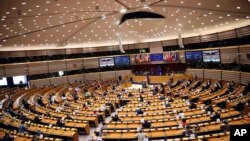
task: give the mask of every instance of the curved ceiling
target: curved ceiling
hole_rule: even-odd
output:
[[[242,27],[250,24],[250,0],[0,0],[0,50],[38,49],[59,48],[84,47],[118,45],[118,36],[121,36],[123,44],[173,39],[177,38],[177,30],[178,24],[182,26],[183,37],[187,37],[207,34]],[[121,19],[124,14],[137,11],[146,11],[156,13],[162,15],[167,18],[161,19],[133,19],[125,21],[123,24],[119,25]]]

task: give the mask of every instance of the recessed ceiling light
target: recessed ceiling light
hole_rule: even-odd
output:
[[[125,9],[122,9],[121,8],[120,13],[124,13],[128,10]]]
[[[25,5],[26,5],[26,2],[23,2],[20,4]]]
[[[221,7],[219,6],[221,5],[216,5],[217,8]]]
[[[202,3],[198,3],[196,4],[200,6],[201,4]]]
[[[236,9],[240,9],[242,7],[237,6]]]

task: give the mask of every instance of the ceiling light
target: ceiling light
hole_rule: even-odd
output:
[[[120,13],[124,13],[128,10],[125,9],[122,9],[121,8]]]
[[[26,2],[23,2],[20,4],[25,5],[26,5]]]
[[[239,7],[236,7],[236,9],[240,9],[242,7],[237,6]]]

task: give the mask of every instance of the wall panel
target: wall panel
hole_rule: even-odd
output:
[[[97,48],[98,52],[102,52],[113,51],[113,48],[115,47],[111,46],[105,46],[103,47],[99,47]]]
[[[228,30],[230,31],[226,31],[218,33],[219,40],[223,40],[227,39],[236,38],[236,35],[235,30]]]
[[[221,63],[230,63],[235,62],[233,61],[239,62],[238,59],[238,48],[236,47],[232,47],[228,48],[222,48],[220,49],[221,55]]]
[[[2,65],[0,65],[0,78],[3,77],[5,77],[4,66]]]
[[[183,40],[184,44],[188,44],[199,43],[201,42],[201,40],[199,36],[197,36],[195,37],[184,38]]]
[[[45,79],[31,80],[30,83],[31,86],[44,87],[42,86],[48,85],[46,86],[50,85],[50,81],[49,78],[47,78]]]
[[[188,74],[192,74],[194,78],[195,74],[198,78],[203,78],[204,77],[203,72],[205,70],[201,69],[187,69],[186,72]]]
[[[240,57],[241,61],[240,59],[242,65],[243,64],[250,64],[250,45],[244,45],[246,46],[241,46],[240,49],[240,53],[241,55]]]
[[[177,40],[175,39],[171,40],[162,41],[162,45],[165,46],[173,46],[178,45],[177,42]]]
[[[115,71],[110,71],[108,72],[100,72],[100,76],[102,80],[116,79],[114,78],[116,78],[116,74]]]
[[[137,43],[136,45],[135,43],[135,48],[139,49],[142,48],[149,48],[149,43]]]
[[[50,78],[50,80],[51,84],[58,85],[68,83],[68,81],[67,76],[63,76],[61,77],[56,77]]]
[[[65,60],[61,61],[50,61],[49,64],[49,72],[53,72],[64,71],[66,70],[66,64]]]
[[[83,48],[82,51],[84,53],[88,53],[97,52],[97,48]]]
[[[83,62],[84,65],[84,68],[99,68],[99,62],[98,58],[91,58],[87,59],[85,59],[83,60],[84,64]]]
[[[80,59],[70,59],[66,60],[67,66],[67,70],[78,70],[83,68],[83,61],[80,57]]]
[[[24,51],[5,51],[7,52],[2,52],[2,56],[3,58],[16,57],[26,57],[26,52]]]
[[[121,76],[123,80],[126,76],[130,76],[132,74],[131,70],[123,70],[121,71],[116,71],[116,78],[118,79],[119,76]]]
[[[46,56],[47,54],[47,50],[29,50],[31,51],[27,51],[27,56]]]
[[[47,50],[47,55],[51,56],[54,55],[62,55],[66,53],[66,50],[64,49],[53,49],[51,50]]]
[[[239,83],[240,79],[240,72],[236,71],[227,71],[223,70],[222,73],[222,80],[229,81],[233,81]]]
[[[249,82],[250,82],[250,73],[245,72],[241,72],[241,83],[246,84]]]
[[[185,55],[185,51],[180,51],[179,49],[179,58],[181,63],[186,63]]]
[[[82,53],[82,48],[68,48],[70,49],[66,49],[66,54],[77,54]]]
[[[86,73],[85,75],[84,73],[85,80],[100,80],[100,73]]]
[[[208,69],[204,69],[204,78],[208,78],[212,79],[221,80],[221,70],[216,70]]]
[[[20,63],[18,64],[12,64],[4,65],[6,76],[10,77],[14,76],[23,75],[27,75],[28,73],[28,68],[26,63]]]
[[[204,35],[201,36],[201,41],[203,42],[207,42],[219,40],[218,39],[217,33],[214,34]]]
[[[31,75],[36,74],[48,73],[49,72],[48,67],[48,66],[47,62],[35,62],[33,63],[28,63],[29,70],[29,74]]]
[[[78,81],[82,81],[83,83],[84,79],[84,75],[82,74],[78,74],[76,75],[69,75],[68,77],[68,81],[71,83],[76,81],[80,82]]]

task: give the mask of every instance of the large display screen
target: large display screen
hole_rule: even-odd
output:
[[[163,59],[166,61],[171,63],[172,62],[178,62],[179,60],[179,53],[175,51],[167,51],[169,52],[164,52],[163,55]]]
[[[141,63],[150,62],[151,58],[150,60],[150,55],[148,54],[136,54],[135,57],[135,62],[137,63]]]
[[[115,57],[115,65],[118,66],[126,66],[130,65],[130,57],[128,56],[119,56]]]
[[[6,77],[1,77],[0,80],[0,86],[7,86],[8,85]]]
[[[200,51],[187,51],[186,53],[185,51],[186,61],[187,63],[191,63],[202,62],[202,52]]]
[[[150,57],[151,61],[163,61],[163,54],[161,53],[157,53],[155,54],[150,54]]]
[[[100,67],[113,66],[114,66],[114,58],[108,58],[110,57],[106,58],[99,58],[99,61]]]
[[[203,62],[220,62],[220,51],[218,50],[211,50],[207,51],[203,51]]]
[[[14,85],[27,84],[27,79],[26,75],[22,75],[20,76],[13,76],[13,79]]]

